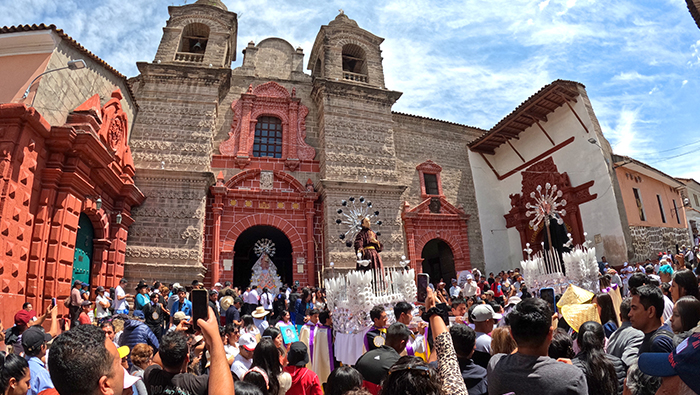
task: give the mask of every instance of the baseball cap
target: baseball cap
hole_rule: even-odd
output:
[[[681,342],[672,353],[644,353],[640,354],[638,362],[639,369],[644,373],[649,375],[661,377],[668,377],[678,375],[685,384],[696,393],[700,393],[700,376],[697,374],[700,363],[700,333],[693,333],[692,335]]]
[[[466,279],[473,279],[473,278],[472,274],[467,274],[466,277]]]
[[[522,301],[523,300],[519,297],[517,296],[513,296],[509,298],[508,299],[507,305],[516,305]]]
[[[190,318],[190,316],[187,316],[184,312],[180,311],[177,311],[173,316],[174,319],[182,321],[188,321]]]
[[[241,335],[238,342],[239,346],[244,348],[248,351],[254,351],[257,345],[257,341],[254,335],[250,333],[246,333],[246,334]]]
[[[14,319],[15,325],[27,325],[31,320],[33,316],[31,313],[23,309],[21,310],[15,314]]]
[[[51,335],[46,333],[42,327],[38,326],[32,326],[25,331],[22,335],[22,346],[26,352],[33,353],[39,349],[42,345],[51,340]]]
[[[485,295],[493,295],[495,294],[494,291],[490,290],[486,290],[488,291],[484,292]]]
[[[84,300],[86,301],[81,302],[81,306],[88,306],[92,305],[92,302],[88,300]]]
[[[502,314],[495,313],[493,309],[490,305],[486,304],[481,304],[476,307],[473,311],[471,315],[474,322],[483,322],[489,319],[502,319]]]
[[[127,346],[126,345],[119,347],[117,350],[121,359],[129,355],[130,351],[130,348]]]
[[[309,361],[309,357],[307,347],[302,341],[291,343],[290,349],[287,356],[289,364],[294,366],[301,367],[305,366]]]
[[[222,284],[218,282],[213,285],[216,287],[222,287]]]

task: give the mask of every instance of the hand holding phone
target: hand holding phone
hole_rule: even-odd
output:
[[[418,302],[424,303],[426,299],[427,295],[427,290],[429,282],[429,274],[425,273],[419,273],[417,276],[417,298]]]
[[[56,303],[56,298],[52,298],[51,303],[51,307],[54,308],[56,306],[57,302]]]
[[[192,307],[192,324],[195,331],[199,331],[199,327],[196,321],[201,318],[206,321],[208,317],[208,291],[203,289],[195,289],[191,291]]]

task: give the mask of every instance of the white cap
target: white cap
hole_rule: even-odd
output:
[[[173,318],[177,320],[183,321],[188,321],[190,318],[190,316],[187,316],[184,312],[180,311],[179,311],[175,313],[174,312]]]
[[[467,274],[466,277],[467,280],[473,279],[473,278],[472,274]]]
[[[471,315],[474,322],[483,322],[489,319],[502,319],[502,314],[495,313],[493,309],[490,305],[486,304],[481,304],[476,307],[473,311]]]
[[[216,287],[222,287],[222,284],[218,282],[213,285]]]
[[[245,333],[239,337],[238,343],[240,347],[242,347],[249,351],[253,351],[256,348],[257,344],[256,336],[250,333]]]

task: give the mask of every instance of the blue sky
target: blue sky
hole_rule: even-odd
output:
[[[341,8],[363,28],[387,40],[382,44],[387,88],[404,92],[393,110],[461,123],[488,129],[543,86],[556,79],[571,79],[584,84],[607,139],[611,142],[616,153],[632,156],[674,176],[700,178],[700,117],[698,95],[700,91],[700,34],[683,0],[473,0],[303,1],[242,1],[224,0],[229,10],[238,13],[239,25],[237,68],[243,59],[240,50],[251,40],[258,42],[267,37],[281,37],[296,47],[301,45],[307,57],[320,26],[333,19]],[[0,0],[0,25],[53,23],[128,77],[138,74],[135,62],[153,60],[167,17],[168,5],[182,5],[186,1],[134,0],[79,1],[75,0]]]

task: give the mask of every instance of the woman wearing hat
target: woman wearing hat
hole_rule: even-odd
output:
[[[139,282],[136,288],[137,294],[135,299],[135,303],[134,310],[142,310],[145,305],[150,303],[150,298],[148,295],[148,286],[143,280]]]

